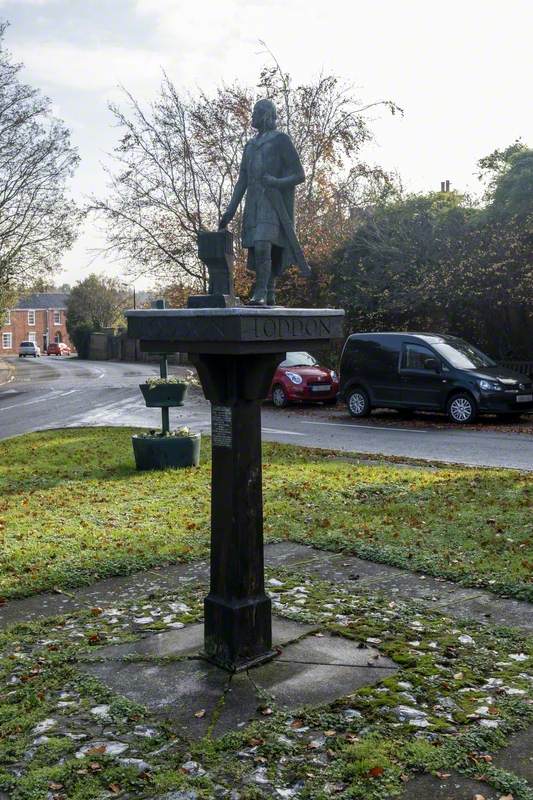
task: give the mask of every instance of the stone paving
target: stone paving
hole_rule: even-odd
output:
[[[198,656],[202,640],[202,625],[193,623],[160,633],[147,630],[140,639],[112,644],[79,654],[78,667],[130,701],[145,704],[157,716],[170,720],[177,730],[196,740],[208,733],[215,738],[261,717],[261,698],[266,696],[290,711],[305,705],[327,704],[362,687],[374,685],[397,671],[397,665],[379,651],[380,639],[356,641],[335,637],[315,626],[280,617],[274,617],[274,643],[281,651],[276,661],[232,677],[206,663]],[[389,598],[391,607],[406,598],[457,620],[471,619],[486,626],[505,624],[529,634],[533,629],[533,606],[441,580],[370,562],[343,554],[335,554],[292,543],[279,543],[265,547],[266,567],[291,570],[312,580],[328,581],[354,594],[379,592]],[[0,628],[15,622],[38,620],[75,611],[95,609],[108,616],[115,605],[136,602],[138,598],[189,589],[208,580],[208,563],[204,561],[150,570],[139,574],[100,581],[88,587],[7,602],[0,610]],[[400,800],[533,800],[533,726],[512,737],[506,746],[473,767],[471,773],[450,771],[416,776],[405,785]],[[515,777],[518,788],[517,796],[498,789],[499,774]],[[508,692],[524,695],[524,690],[505,689],[501,681],[482,688],[492,696]],[[194,790],[170,793],[173,798],[197,798]],[[489,715],[484,721],[481,700],[477,700],[481,723],[494,724]],[[411,722],[425,729],[427,712]],[[297,791],[283,789],[287,794],[275,794],[271,797],[298,797]],[[412,687],[405,687],[406,701],[413,706]],[[463,644],[472,637],[451,631]],[[422,638],[413,622],[413,639]],[[274,592],[276,580],[270,580],[269,590]],[[420,642],[412,640],[409,644],[416,650]],[[10,800],[1,791],[0,800]],[[452,647],[448,657],[456,658]],[[93,716],[99,705],[88,712]]]
[[[265,545],[265,561],[267,568],[286,567],[333,582],[340,582],[358,589],[381,592],[392,597],[422,600],[431,608],[453,617],[500,625],[514,626],[528,632],[533,632],[533,604],[499,597],[484,590],[463,587],[446,580],[418,574],[351,556],[318,550],[308,546],[284,542]],[[95,606],[103,606],[159,591],[173,590],[194,582],[208,582],[209,566],[207,560],[154,569],[128,576],[102,580],[69,592],[45,593],[32,597],[9,602],[0,608],[0,628],[15,621],[26,620],[30,621]]]
[[[215,737],[260,717],[261,698],[267,695],[280,706],[294,711],[304,705],[329,703],[362,687],[374,684],[397,671],[397,666],[372,647],[362,647],[356,642],[322,634],[313,627],[274,616],[273,622],[273,646],[280,654],[275,660],[233,676],[207,662],[200,655],[203,645],[203,625],[199,624],[151,636],[134,642],[102,648],[85,658],[84,671],[100,679],[105,685],[173,722],[181,733],[193,738],[200,738],[209,732]],[[203,707],[204,714],[198,718],[193,713]],[[164,658],[173,660],[169,663],[160,663]]]

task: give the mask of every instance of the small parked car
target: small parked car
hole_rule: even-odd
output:
[[[336,404],[339,386],[337,373],[327,368],[320,366],[313,356],[306,352],[287,352],[285,360],[278,365],[271,385],[269,396],[274,405],[281,408],[287,406],[290,402],[301,401],[321,401],[328,404]]]
[[[461,424],[472,423],[478,414],[487,413],[518,417],[521,413],[533,411],[533,387],[531,378],[497,365],[495,361],[472,345],[460,338],[448,335],[392,332],[354,334],[348,337],[341,356],[340,371],[340,396],[346,403],[350,414],[355,417],[366,417],[375,407],[408,411],[427,410],[445,412],[452,422]]]
[[[57,356],[70,355],[71,351],[70,347],[65,344],[61,342],[57,343],[52,341],[47,347],[47,352],[46,350],[48,356],[55,355]]]
[[[28,341],[22,341],[19,346],[18,354],[19,358],[29,356],[40,357],[41,353],[40,347],[36,343]]]

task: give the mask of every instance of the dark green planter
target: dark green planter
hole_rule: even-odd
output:
[[[188,389],[188,384],[157,384],[151,388],[149,384],[145,383],[140,385],[141,390],[147,407],[173,407],[182,406]]]
[[[200,447],[201,437],[198,433],[188,436],[170,437],[156,436],[144,436],[132,435],[132,442],[137,470],[149,470],[198,466],[200,457]]]

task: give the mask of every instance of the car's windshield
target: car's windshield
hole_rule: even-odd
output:
[[[286,359],[279,365],[282,367],[311,366],[317,365],[317,361],[307,352],[290,352],[286,354]]]
[[[21,346],[26,347],[30,347],[34,346],[33,342],[25,341],[21,343]]]
[[[462,340],[454,340],[453,345],[448,343],[441,342],[437,343],[432,343],[434,349],[438,351],[453,367],[461,369],[477,369],[483,367],[495,366],[497,364],[491,358],[473,346]]]

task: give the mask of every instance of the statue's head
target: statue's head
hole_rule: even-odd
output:
[[[252,127],[260,131],[272,130],[276,128],[276,120],[277,114],[276,109],[272,101],[267,99],[262,99],[255,103],[253,110],[251,123]]]

